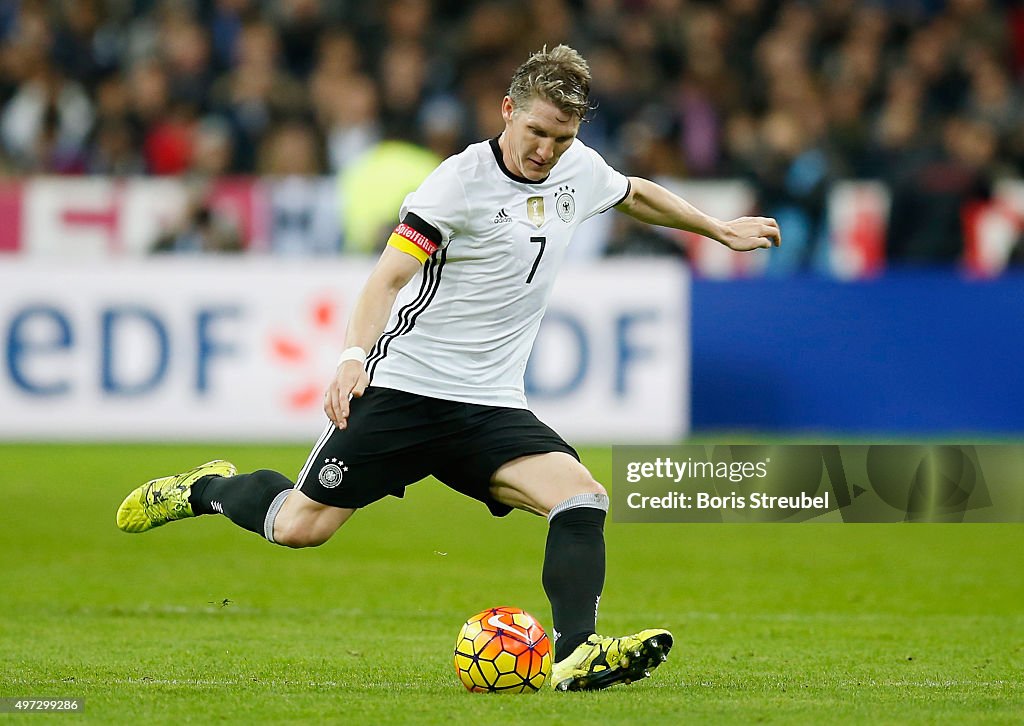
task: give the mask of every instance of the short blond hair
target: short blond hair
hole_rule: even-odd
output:
[[[534,53],[514,73],[508,92],[515,108],[522,109],[536,96],[551,102],[562,111],[583,120],[590,108],[589,99],[591,76],[589,66],[581,54],[563,43],[548,51],[546,46],[541,50]]]

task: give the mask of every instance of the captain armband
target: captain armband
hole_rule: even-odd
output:
[[[395,228],[388,241],[388,245],[411,255],[424,262],[439,248],[441,241],[441,234],[437,229],[418,216],[411,212],[406,214],[401,223]]]

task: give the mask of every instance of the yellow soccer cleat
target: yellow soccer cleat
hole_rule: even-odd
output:
[[[633,635],[617,638],[592,635],[566,658],[554,664],[552,668],[552,686],[559,691],[598,690],[620,683],[627,684],[649,676],[651,671],[665,661],[673,643],[672,633],[663,629],[648,629]]]
[[[152,480],[132,491],[124,500],[117,511],[116,520],[118,528],[125,532],[134,533],[144,532],[172,521],[195,516],[188,499],[192,485],[201,478],[210,475],[226,477],[235,475],[236,467],[228,461],[214,460],[201,465],[184,473]]]

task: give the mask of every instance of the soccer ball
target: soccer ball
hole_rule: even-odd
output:
[[[461,682],[470,692],[532,693],[541,689],[549,673],[551,666],[551,644],[543,628],[531,615],[516,607],[498,607],[485,610],[471,617],[462,627],[455,644],[454,665]]]

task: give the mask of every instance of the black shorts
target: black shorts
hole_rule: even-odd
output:
[[[454,490],[485,503],[495,516],[506,516],[512,508],[495,500],[490,494],[491,476],[505,463],[521,456],[551,452],[565,452],[580,460],[576,451],[529,410],[454,402],[385,388],[369,387],[363,396],[352,401],[347,429],[340,430],[330,423],[313,449],[298,479],[297,488],[316,502],[343,508],[362,508],[388,495],[403,497],[405,487],[432,475]]]

